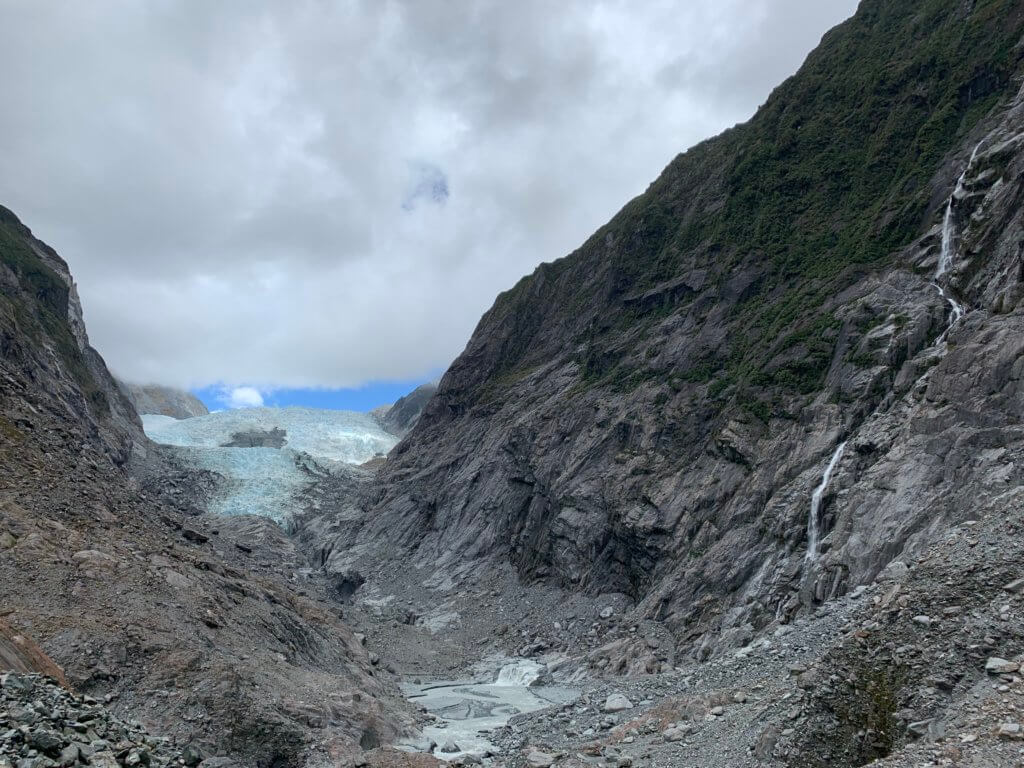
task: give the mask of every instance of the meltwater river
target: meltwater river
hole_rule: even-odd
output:
[[[438,745],[433,753],[435,757],[450,760],[467,753],[479,756],[499,753],[498,747],[488,738],[492,732],[506,724],[513,715],[531,712],[572,701],[578,697],[579,691],[565,687],[532,685],[545,669],[534,661],[522,659],[503,665],[492,682],[439,680],[416,684],[403,684],[403,691],[409,700],[421,705],[440,719],[439,724],[423,728],[423,740],[432,740]],[[458,746],[456,751],[444,752],[442,748],[449,745]],[[405,743],[410,749],[415,744],[422,748],[414,739]]]

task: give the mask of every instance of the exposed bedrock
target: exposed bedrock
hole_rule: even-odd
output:
[[[909,22],[896,6],[865,3],[854,19],[829,34],[798,75],[778,89],[752,121],[677,158],[654,184],[572,255],[538,270],[496,300],[417,423],[357,502],[339,496],[320,518],[307,521],[307,536],[319,540],[327,567],[339,572],[377,562],[384,545],[402,547],[411,563],[462,574],[495,559],[511,561],[524,581],[543,580],[591,593],[623,591],[639,602],[642,614],[667,622],[683,651],[702,655],[747,642],[757,629],[873,580],[894,558],[910,556],[1021,478],[1023,310],[1024,110],[1020,87],[1020,45],[1005,63],[986,63],[985,113],[957,101],[961,121],[944,129],[948,142],[924,170],[921,143],[930,115],[910,109],[907,135],[880,137],[855,128],[863,108],[908,109],[909,89],[954,102],[955,83],[925,78],[873,96],[870,105],[833,82],[835,121],[823,126],[806,105],[850,34],[882,38]],[[741,207],[768,174],[778,185],[793,184],[796,165],[832,162],[820,148],[844,140],[858,158],[892,152],[892,165],[827,193],[831,180],[788,198],[774,197],[773,208]],[[774,240],[744,227],[767,209],[784,219],[813,209],[832,224],[808,222]],[[806,556],[811,498],[839,444],[848,442],[821,497],[815,557]],[[949,270],[935,282],[945,225],[956,228]],[[745,163],[760,142],[785,136],[788,149]],[[931,55],[891,40],[893,61]],[[988,16],[968,19],[980,34],[1000,36]],[[1018,41],[1021,14],[1014,12],[1006,36]],[[958,320],[948,297],[967,310]]]

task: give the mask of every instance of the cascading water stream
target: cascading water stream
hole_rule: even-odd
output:
[[[946,300],[949,304],[951,308],[950,317],[946,327],[936,341],[936,344],[942,344],[951,330],[965,314],[966,308],[946,293],[946,291],[937,283],[933,283],[936,289],[942,298]]]
[[[955,248],[954,242],[956,235],[953,217],[953,206],[955,201],[963,195],[967,175],[972,168],[984,139],[974,147],[968,163],[959,177],[947,204],[942,226],[940,253],[933,284],[940,295],[951,307],[950,317],[945,329],[937,339],[936,344],[942,344],[951,330],[966,313],[966,308],[950,296],[938,282],[942,276],[948,272],[952,265]]]
[[[834,472],[845,450],[846,443],[844,440],[835,450],[818,486],[814,490],[811,501],[811,506],[808,519],[806,560],[810,562],[817,560],[818,554],[819,530],[819,513],[822,499]]]
[[[975,147],[966,166],[958,179],[953,192],[949,198],[943,220],[941,246],[940,255],[935,275],[936,280],[942,276],[951,268],[954,248],[953,243],[956,234],[953,219],[953,209],[954,201],[962,196],[967,175],[974,163],[979,149],[984,141],[983,138]]]

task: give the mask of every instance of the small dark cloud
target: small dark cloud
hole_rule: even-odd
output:
[[[413,210],[419,202],[423,202],[441,206],[448,200],[450,193],[448,179],[442,170],[436,166],[424,163],[417,163],[412,166],[412,180],[402,203],[402,209],[409,211]]]

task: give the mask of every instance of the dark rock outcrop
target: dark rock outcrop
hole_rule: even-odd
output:
[[[221,447],[264,447],[280,449],[286,444],[287,432],[283,429],[275,427],[267,430],[256,429],[232,433],[231,440],[223,443]]]

